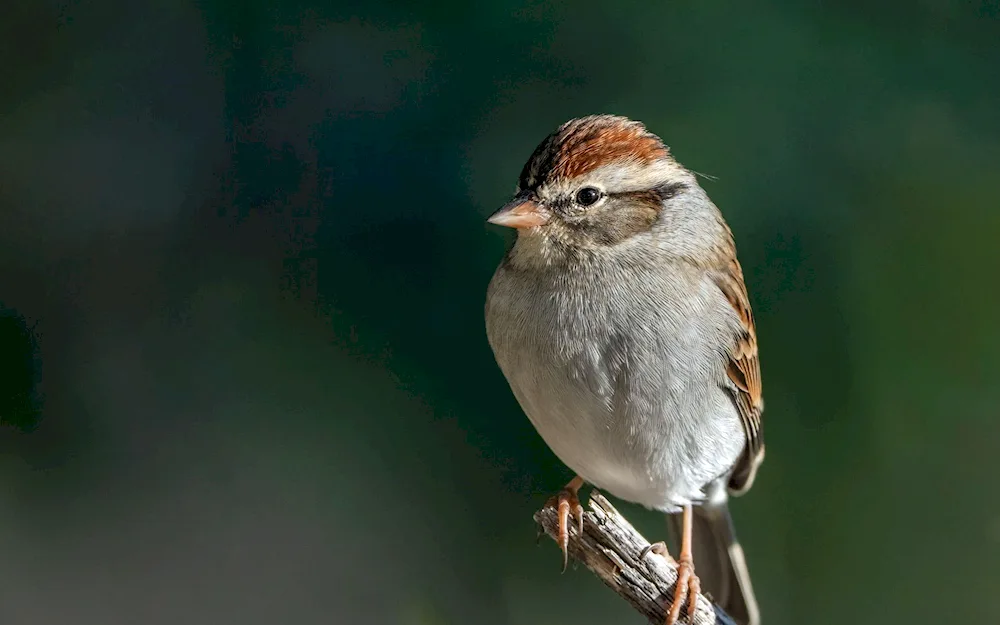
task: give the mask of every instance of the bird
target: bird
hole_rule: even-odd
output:
[[[521,408],[549,448],[576,476],[548,502],[558,508],[558,541],[567,567],[570,515],[582,533],[584,515],[578,492],[585,482],[623,500],[666,513],[681,536],[678,558],[672,558],[663,542],[648,549],[675,562],[678,578],[665,625],[675,625],[686,602],[688,620],[693,619],[702,582],[720,607],[744,625],[758,625],[760,616],[742,549],[736,539],[728,506],[729,496],[749,491],[764,456],[761,380],[755,324],[731,229],[692,172],[679,163],[663,140],[638,121],[615,115],[593,115],[566,121],[537,146],[522,169],[513,198],[488,218],[489,223],[516,229],[516,237],[488,284],[485,307],[486,334],[496,361]],[[695,541],[701,574],[695,574]]]

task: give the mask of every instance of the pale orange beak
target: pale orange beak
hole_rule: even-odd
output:
[[[530,195],[523,193],[515,196],[512,200],[489,217],[487,221],[492,224],[519,229],[529,228],[542,225],[548,222],[551,215],[537,203]]]

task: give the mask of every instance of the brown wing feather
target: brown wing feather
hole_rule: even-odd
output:
[[[747,445],[730,478],[729,489],[735,494],[741,494],[751,488],[757,469],[764,458],[764,446],[761,417],[763,409],[761,379],[755,326],[741,267],[736,259],[735,248],[730,239],[730,244],[723,254],[724,261],[713,275],[714,280],[737,313],[741,322],[741,330],[735,337],[729,352],[727,371],[728,376],[735,386],[734,402],[739,412],[747,437]]]

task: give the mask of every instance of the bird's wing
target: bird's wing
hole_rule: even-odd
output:
[[[751,488],[757,469],[764,458],[764,446],[761,417],[763,409],[761,379],[755,326],[741,267],[736,258],[734,245],[730,244],[721,266],[712,273],[712,278],[738,315],[741,325],[730,346],[726,371],[734,387],[729,387],[746,433],[747,444],[730,477],[729,488],[734,494],[741,494]]]

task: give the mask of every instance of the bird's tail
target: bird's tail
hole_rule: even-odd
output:
[[[732,519],[727,506],[728,496],[724,483],[720,482],[709,487],[709,496],[703,504],[693,507],[692,551],[694,559],[695,571],[701,581],[702,590],[720,607],[740,625],[760,625],[760,614],[752,586],[743,551],[736,538]],[[673,533],[679,544],[682,528],[682,514],[672,514],[667,517]]]

